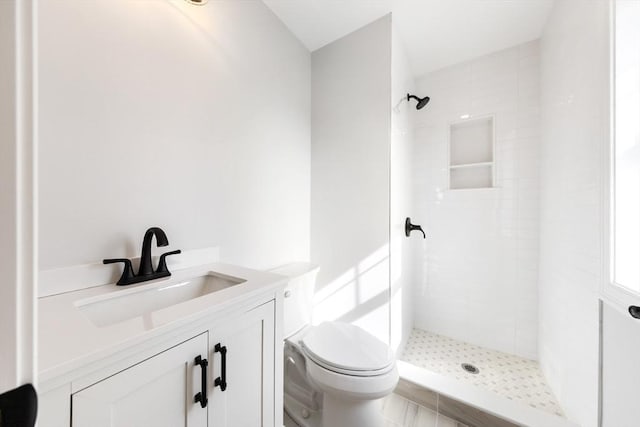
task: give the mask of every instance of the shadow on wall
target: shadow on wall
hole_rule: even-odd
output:
[[[389,342],[389,245],[386,244],[331,281],[325,286],[316,290],[314,298],[314,306],[313,323],[317,324],[326,321],[341,321],[350,323],[360,326],[384,342]]]

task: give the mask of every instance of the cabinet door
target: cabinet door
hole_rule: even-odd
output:
[[[204,333],[165,351],[112,376],[74,394],[72,398],[72,426],[77,427],[152,427],[207,426],[207,409],[194,401],[194,396],[201,391],[201,367],[195,364],[196,355],[206,358],[208,345],[207,334]]]
[[[274,302],[270,302],[241,315],[228,320],[211,328],[210,355],[212,375],[211,382],[213,388],[211,392],[211,404],[209,412],[209,425],[213,427],[274,427],[274,401],[275,389],[274,376],[275,364],[274,353],[275,349],[274,342]],[[220,349],[226,349],[226,375],[221,371],[223,354],[215,349],[218,343]],[[223,392],[221,385],[215,385],[215,378],[226,379],[226,388]]]

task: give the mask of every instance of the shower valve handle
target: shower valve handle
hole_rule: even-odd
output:
[[[405,221],[405,233],[406,237],[409,237],[411,232],[415,230],[420,231],[423,235],[423,239],[424,237],[426,240],[426,235],[424,231],[420,225],[413,224],[412,225],[411,220],[408,216]]]

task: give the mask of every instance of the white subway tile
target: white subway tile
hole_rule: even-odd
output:
[[[432,73],[418,81],[418,89],[438,101],[429,105],[428,118],[419,117],[415,133],[414,173],[422,182],[416,183],[414,196],[416,215],[428,219],[429,229],[425,270],[415,275],[422,281],[416,286],[420,290],[416,299],[416,326],[441,334],[529,357],[536,353],[537,327],[537,297],[530,295],[537,283],[539,202],[539,138],[540,112],[539,43],[535,41]],[[496,143],[495,153],[497,189],[448,191],[448,123],[459,120],[464,113],[474,116],[494,115]],[[517,314],[523,300],[528,301],[523,313]]]

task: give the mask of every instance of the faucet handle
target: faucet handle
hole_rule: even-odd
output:
[[[180,254],[182,250],[175,250],[162,254],[159,259],[158,264],[158,265],[155,272],[158,273],[169,273],[166,263],[166,257],[172,255]]]
[[[410,217],[407,217],[405,221],[405,233],[406,237],[410,236],[411,231],[419,231],[423,234],[423,238],[425,238],[426,240],[426,235],[424,231],[420,225],[412,224],[411,221]]]
[[[124,268],[121,276],[116,285],[125,285],[130,284],[135,277],[133,270],[132,264],[130,259],[122,258],[118,258],[116,259],[104,259],[102,264],[124,263]]]

